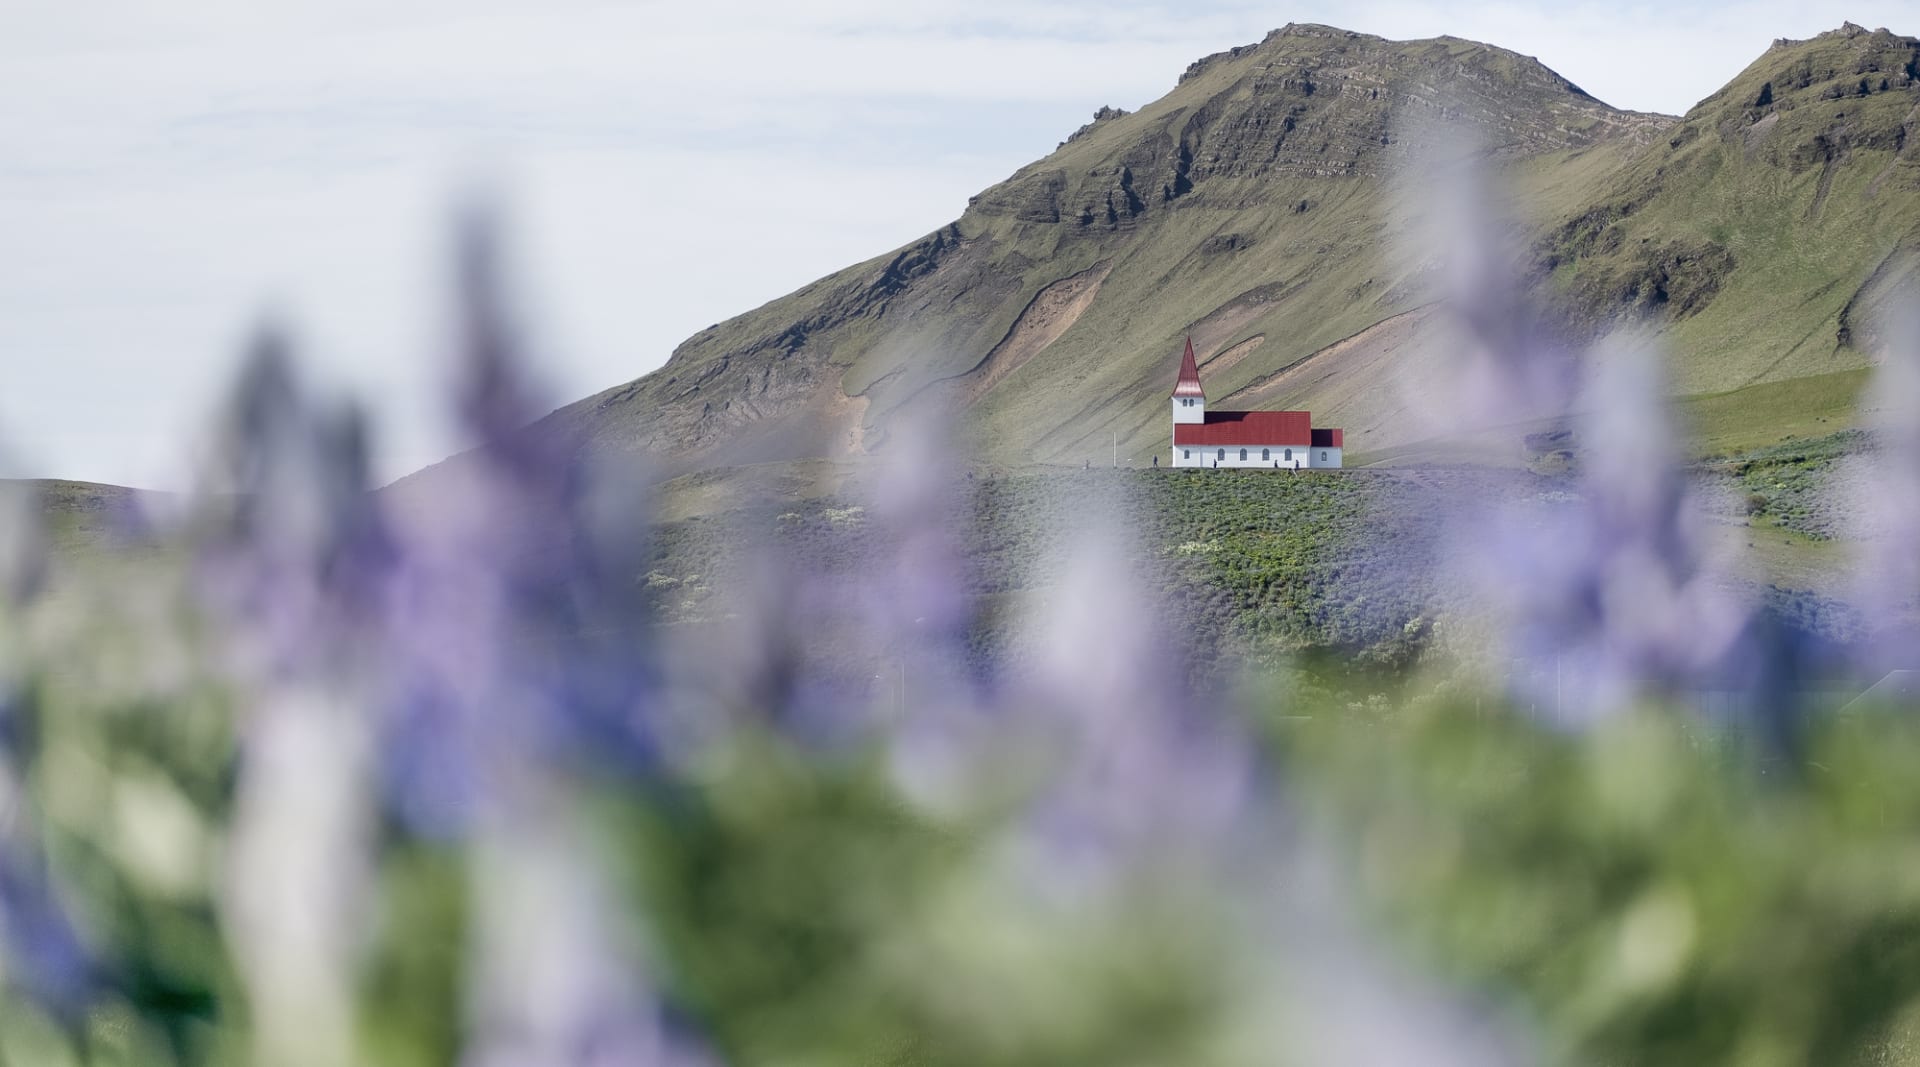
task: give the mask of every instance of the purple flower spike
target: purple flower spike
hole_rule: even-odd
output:
[[[1857,599],[1871,623],[1866,654],[1872,674],[1920,666],[1920,531],[1920,293],[1911,293],[1885,318],[1882,357],[1864,401],[1875,447],[1870,477],[1862,482],[1874,488],[1855,503],[1862,517]]]
[[[4,948],[9,984],[63,1019],[78,1022],[96,990],[95,963],[60,901],[57,889],[42,857],[15,827],[0,842],[0,948]]]
[[[1436,128],[1410,132],[1416,164],[1408,168],[1404,197],[1422,222],[1405,254],[1431,276],[1439,293],[1445,326],[1438,343],[1446,345],[1445,371],[1439,390],[1424,382],[1407,398],[1438,434],[1474,434],[1492,427],[1565,414],[1576,383],[1575,352],[1548,316],[1529,299],[1532,279],[1515,228],[1498,205],[1499,178],[1485,166],[1483,137],[1478,130],[1443,124]]]
[[[1090,878],[1097,883],[1120,872],[1168,865],[1204,869],[1232,858],[1231,839],[1247,827],[1259,769],[1254,751],[1229,709],[1191,704],[1179,677],[1175,647],[1156,627],[1158,614],[1138,591],[1112,538],[1084,530],[1085,538],[1062,563],[1059,584],[1047,594],[1038,627],[1039,653],[1027,706],[1039,712],[1037,743],[1051,758],[1049,781],[1031,821],[1029,841],[1043,882],[1054,876],[1070,885]]]
[[[1510,624],[1515,654],[1530,664],[1516,682],[1527,703],[1553,720],[1576,726],[1622,707],[1646,692],[1673,692],[1704,680],[1732,657],[1746,627],[1747,610],[1708,564],[1703,519],[1677,466],[1677,450],[1650,348],[1616,343],[1597,352],[1598,372],[1589,398],[1594,412],[1580,423],[1585,467],[1570,499],[1502,513],[1481,528],[1472,549],[1485,588],[1493,591]]]
[[[550,418],[517,336],[503,289],[498,227],[489,213],[475,208],[462,218],[457,234],[454,384],[455,412],[473,448],[386,490],[399,548],[398,566],[385,592],[393,675],[388,776],[400,807],[437,833],[453,832],[497,794],[497,784],[517,768],[554,760],[583,760],[643,775],[658,771],[657,672],[651,650],[651,613],[640,585],[647,557],[651,473],[629,457],[590,454],[562,420]]]
[[[342,671],[369,653],[385,581],[394,564],[393,545],[372,493],[364,418],[355,406],[326,406],[306,396],[295,375],[289,347],[277,330],[267,329],[255,341],[231,403],[202,492],[201,514],[211,520],[200,539],[201,588],[218,617],[229,623],[235,648],[250,670],[278,676]]]

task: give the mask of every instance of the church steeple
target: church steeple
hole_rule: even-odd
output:
[[[1190,335],[1186,343],[1176,387],[1172,395],[1177,398],[1182,397],[1198,398],[1205,399],[1200,380],[1193,346]]]
[[[1178,381],[1172,395],[1172,416],[1175,425],[1205,423],[1205,399],[1200,380],[1192,340],[1188,337],[1182,359]]]

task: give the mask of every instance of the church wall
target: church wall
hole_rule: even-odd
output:
[[[1241,447],[1237,446],[1225,448],[1225,459],[1220,458],[1221,447],[1177,446],[1173,448],[1173,463],[1174,467],[1233,468],[1254,468],[1273,469],[1276,463],[1283,469],[1304,469],[1312,465],[1309,455],[1310,450],[1307,446],[1247,446],[1248,459],[1240,460]],[[1326,449],[1332,459],[1337,459],[1339,449]],[[1269,452],[1268,458],[1262,459],[1263,447]],[[1291,448],[1291,459],[1286,458]]]

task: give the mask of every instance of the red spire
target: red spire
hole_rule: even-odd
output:
[[[1193,345],[1190,335],[1187,339],[1180,370],[1179,378],[1173,393],[1173,397],[1195,397],[1204,398],[1199,376]]]

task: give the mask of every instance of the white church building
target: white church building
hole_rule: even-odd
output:
[[[1188,337],[1172,401],[1173,466],[1213,468],[1317,469],[1342,467],[1343,430],[1312,427],[1309,411],[1208,411],[1192,344]]]

